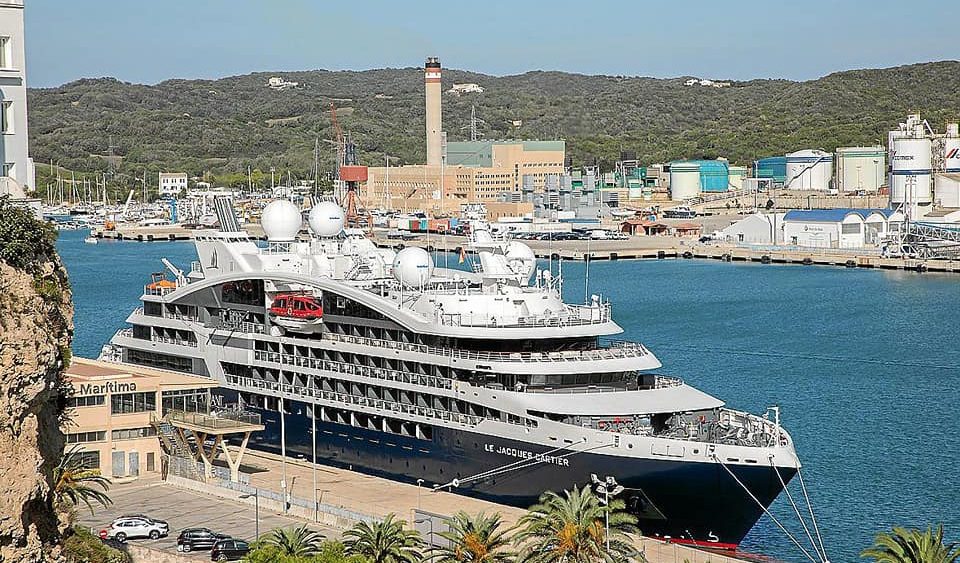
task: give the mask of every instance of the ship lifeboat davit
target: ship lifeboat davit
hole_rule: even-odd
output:
[[[323,310],[320,301],[312,295],[296,294],[278,294],[274,299],[269,310],[269,314],[274,324],[296,332],[315,332],[321,329],[323,321]]]

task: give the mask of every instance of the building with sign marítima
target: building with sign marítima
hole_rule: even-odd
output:
[[[210,379],[166,371],[78,358],[74,358],[65,375],[74,392],[68,400],[67,422],[63,429],[67,437],[67,449],[76,448],[83,467],[99,469],[103,475],[113,478],[132,477],[161,471],[163,452],[158,434],[159,421],[171,411],[194,413],[208,413],[212,397],[210,391],[218,385]]]

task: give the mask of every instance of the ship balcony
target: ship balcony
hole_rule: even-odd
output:
[[[196,341],[192,340],[154,335],[149,339],[136,337],[134,334],[133,328],[124,328],[116,331],[114,337],[124,337],[134,339],[145,342],[150,342],[171,344],[192,347],[197,347],[198,345]]]
[[[383,368],[372,367],[337,361],[317,359],[282,353],[257,350],[253,353],[255,361],[269,362],[362,377],[442,389],[452,389],[454,380],[436,376],[419,374]]]
[[[612,317],[612,309],[609,303],[594,305],[566,305],[562,311],[544,315],[514,316],[498,316],[485,313],[445,313],[439,315],[440,323],[445,326],[462,327],[513,328],[558,327],[604,324],[610,322]]]
[[[611,359],[640,358],[651,354],[641,343],[615,340],[604,340],[600,347],[586,350],[574,350],[550,352],[493,352],[434,347],[421,344],[409,343],[330,333],[325,333],[323,339],[374,347],[429,354],[459,359],[504,362],[532,363],[551,362],[586,362]]]
[[[416,405],[307,387],[268,381],[235,375],[225,374],[226,384],[240,391],[274,395],[281,394],[293,399],[309,402],[314,402],[318,400],[334,403],[334,406],[347,406],[364,412],[368,409],[375,409],[389,413],[403,414],[461,424],[473,427],[485,420],[483,417],[438,409],[426,406]]]

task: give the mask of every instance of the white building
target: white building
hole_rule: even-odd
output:
[[[737,243],[762,244],[779,244],[783,242],[784,213],[765,214],[761,213],[756,213],[744,217],[720,231],[722,239],[728,242]]]
[[[187,173],[171,173],[159,172],[159,193],[160,197],[166,197],[175,196],[187,190]]]
[[[281,77],[270,77],[268,80],[268,86],[273,89],[281,90],[289,88],[294,88],[300,85],[298,82],[288,81]]]
[[[456,95],[472,93],[481,93],[485,90],[481,86],[475,83],[463,83],[459,84],[453,84],[453,86],[448,92]]]
[[[24,39],[24,0],[0,0],[0,153],[2,157],[0,175],[0,194],[9,194],[16,198],[21,198],[35,189],[35,175],[34,164],[28,153],[28,130]]]
[[[888,209],[842,209],[789,211],[783,218],[783,229],[784,243],[792,245],[806,247],[835,248],[860,248],[877,245],[885,238],[891,234],[899,231],[904,219],[902,213]]]

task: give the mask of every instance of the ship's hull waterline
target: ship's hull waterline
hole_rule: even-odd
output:
[[[317,462],[412,484],[421,479],[429,486],[449,484],[456,479],[465,483],[445,490],[523,509],[534,504],[544,491],[558,491],[589,483],[591,474],[615,477],[626,489],[621,498],[639,519],[639,527],[644,535],[729,548],[737,545],[764,513],[762,507],[743,490],[744,485],[767,508],[783,489],[780,479],[787,483],[794,477],[796,469],[759,466],[725,465],[714,463],[642,459],[568,450],[555,452],[542,463],[522,463],[520,469],[510,470],[510,465],[522,459],[532,460],[549,451],[544,446],[442,427],[434,428],[432,440],[428,441],[317,420]],[[287,454],[310,459],[312,453],[311,428],[307,405],[289,401],[285,417]],[[281,450],[280,414],[275,410],[260,410],[266,430],[251,439],[251,447],[275,453]],[[504,467],[504,473],[471,482],[468,477]],[[733,472],[742,485],[731,476],[727,469]]]

